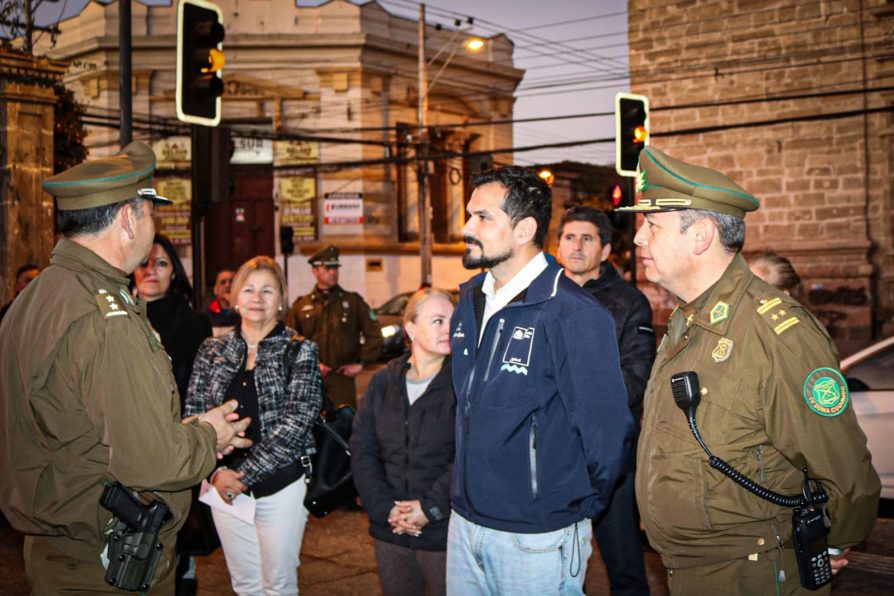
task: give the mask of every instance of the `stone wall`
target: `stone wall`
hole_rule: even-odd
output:
[[[35,58],[23,54],[0,51],[0,302],[5,303],[14,297],[15,272],[22,264],[33,263],[43,268],[47,265],[54,242],[54,217],[52,197],[42,191],[41,181],[53,173],[53,138],[55,94],[52,86],[60,81],[67,66],[65,63]]]
[[[722,171],[761,199],[761,209],[747,216],[746,257],[769,248],[791,260],[803,279],[810,306],[844,348],[894,333],[894,245],[891,178],[892,93],[883,90],[894,82],[891,61],[884,58],[894,37],[891,14],[893,5],[885,0],[806,0],[797,3],[781,0],[704,0],[680,1],[630,0],[629,11],[631,89],[650,98],[652,143],[675,157]],[[650,292],[665,312],[673,302],[657,290]]]

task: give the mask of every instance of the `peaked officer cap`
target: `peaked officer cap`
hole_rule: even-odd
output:
[[[156,156],[149,146],[141,142],[133,142],[115,156],[83,162],[43,181],[43,188],[57,199],[58,208],[62,210],[80,210],[108,205],[140,197],[158,204],[170,204],[171,200],[157,195],[152,187],[152,178],[156,164]]]
[[[697,209],[722,213],[742,218],[749,212],[758,209],[760,205],[758,200],[723,174],[714,170],[685,163],[671,157],[652,146],[646,146],[640,154],[637,175],[637,192],[641,194],[636,206],[618,207],[618,211],[632,211],[649,212]]]
[[[319,265],[340,267],[339,256],[339,250],[334,246],[330,245],[319,250],[308,259],[308,263],[314,266],[321,266]]]

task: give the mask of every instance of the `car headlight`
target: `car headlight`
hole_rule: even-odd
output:
[[[400,332],[400,325],[394,324],[390,325],[387,325],[381,328],[381,331],[383,338],[388,338],[392,337],[396,335]]]

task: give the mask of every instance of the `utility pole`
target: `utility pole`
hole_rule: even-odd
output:
[[[427,176],[428,170],[428,163],[426,159],[428,152],[427,120],[428,102],[428,85],[427,66],[425,54],[425,5],[421,3],[419,7],[418,52],[418,100],[416,160],[417,170],[420,254],[421,268],[421,287],[432,287],[432,245],[431,222]]]
[[[25,29],[25,49],[27,54],[33,55],[33,11],[32,0],[25,0],[24,7]]]
[[[119,142],[122,149],[132,141],[132,36],[131,31],[132,23],[131,0],[118,0],[119,12],[119,73],[120,131]]]

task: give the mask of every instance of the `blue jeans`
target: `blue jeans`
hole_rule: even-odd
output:
[[[449,524],[447,558],[447,596],[542,594],[581,595],[588,560],[592,552],[591,542],[592,530],[590,521],[586,519],[559,530],[537,534],[509,533],[480,526],[465,519],[453,511]]]

